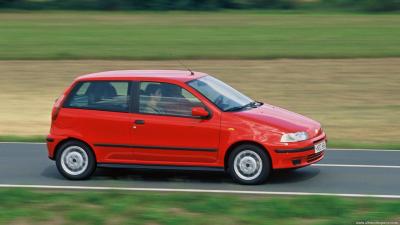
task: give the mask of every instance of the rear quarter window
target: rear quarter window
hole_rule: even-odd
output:
[[[81,82],[76,85],[71,92],[68,97],[63,107],[69,108],[73,108],[86,109],[107,111],[124,112],[129,112],[130,98],[131,94],[130,89],[131,82],[127,81],[92,81],[90,82]]]

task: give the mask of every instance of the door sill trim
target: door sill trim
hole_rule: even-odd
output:
[[[219,167],[199,166],[180,166],[160,165],[154,165],[134,164],[129,164],[109,163],[99,163],[98,162],[97,167],[104,168],[116,168],[137,169],[143,169],[164,170],[176,170],[197,171],[208,171],[223,172],[225,171],[224,167]]]

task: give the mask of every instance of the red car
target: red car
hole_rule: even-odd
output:
[[[323,159],[326,146],[326,136],[319,123],[306,117],[269,104],[255,101],[212,76],[200,72],[151,70],[147,71],[133,70],[129,71],[115,71],[95,73],[79,77],[73,83],[57,101],[53,107],[51,129],[47,138],[48,154],[49,158],[56,161],[57,168],[64,177],[74,180],[89,178],[97,167],[144,168],[225,171],[229,173],[235,181],[244,184],[258,184],[264,182],[272,170],[304,167]]]

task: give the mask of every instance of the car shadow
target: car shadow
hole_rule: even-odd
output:
[[[141,181],[164,182],[195,182],[208,183],[220,183],[229,182],[229,178],[225,173],[221,172],[215,172],[193,171],[183,171],[161,170],[156,170],[126,169],[122,169],[98,168],[94,174],[93,179],[105,179],[124,180]]]
[[[134,182],[135,181],[163,182],[192,183],[227,183],[234,184],[227,173],[221,172],[188,171],[155,170],[129,169],[99,168],[98,167],[90,180],[102,181],[100,180],[109,181],[120,181],[125,182],[130,181]],[[308,167],[300,169],[287,171],[285,170],[278,170],[272,172],[266,184],[278,184],[302,182],[311,179],[320,173],[320,169],[316,167]],[[56,166],[52,165],[43,170],[41,175],[50,179],[65,180],[65,178],[58,172]]]
[[[311,179],[315,177],[320,173],[320,169],[316,167],[304,167],[306,168],[301,168],[294,170],[277,170],[272,173],[267,183],[274,184],[293,183],[306,181]]]
[[[55,165],[49,165],[51,166],[47,166],[41,173],[41,176],[47,178],[61,180],[65,180],[65,179],[58,171]]]

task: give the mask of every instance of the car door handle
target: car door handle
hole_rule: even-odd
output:
[[[143,120],[135,120],[135,124],[139,124],[137,125],[141,124],[145,124],[145,121]]]

